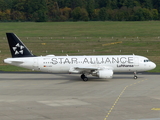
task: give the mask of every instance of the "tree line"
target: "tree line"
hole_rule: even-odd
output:
[[[159,20],[160,18],[160,0],[0,0],[0,21],[33,21],[37,22],[56,21],[136,21],[155,20]]]

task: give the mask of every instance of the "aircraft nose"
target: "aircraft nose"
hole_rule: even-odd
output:
[[[155,67],[156,69],[156,64],[152,62],[151,66],[153,70]]]

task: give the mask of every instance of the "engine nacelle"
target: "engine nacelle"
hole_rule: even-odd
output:
[[[107,69],[103,69],[105,70],[99,70],[98,73],[99,78],[105,79],[108,78],[112,78],[113,76],[113,70]]]

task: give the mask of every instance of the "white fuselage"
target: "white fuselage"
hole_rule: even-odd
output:
[[[4,62],[9,64],[17,66],[22,67],[29,69],[41,71],[45,72],[58,73],[81,73],[81,70],[75,72],[70,69],[77,67],[84,68],[94,68],[103,69],[108,68],[112,70],[114,71],[112,72],[132,72],[147,71],[155,68],[156,67],[155,63],[152,62],[148,60],[148,58],[142,56],[132,55],[112,55],[92,56],[59,56],[49,55],[49,56],[29,57],[9,58],[5,59]]]

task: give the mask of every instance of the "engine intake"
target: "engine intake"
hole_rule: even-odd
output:
[[[100,78],[105,79],[114,77],[113,76],[113,70],[105,69],[103,70],[99,70],[97,74],[99,77]]]

